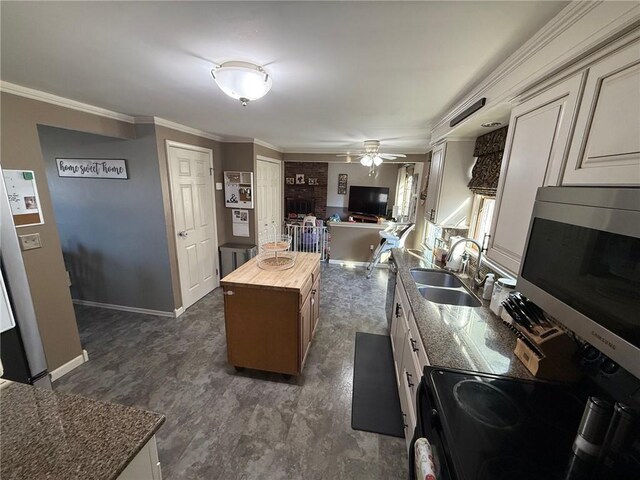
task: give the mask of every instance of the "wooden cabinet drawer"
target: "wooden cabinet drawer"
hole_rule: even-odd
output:
[[[321,271],[321,267],[319,261],[312,273],[312,282],[315,283],[320,277]]]
[[[313,285],[312,276],[309,276],[305,281],[302,288],[300,290],[300,308],[305,303]]]

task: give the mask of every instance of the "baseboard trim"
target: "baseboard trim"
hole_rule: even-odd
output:
[[[177,318],[177,310],[171,311],[161,311],[141,308],[118,305],[76,299],[72,299],[73,303],[79,305],[95,307],[116,310],[137,313],[173,318]]]
[[[50,372],[50,378],[52,382],[57,380],[70,372],[84,363],[88,361],[89,357],[87,351],[83,349],[81,354],[57,368]]]
[[[174,310],[174,317],[177,318],[184,313],[185,310],[183,306],[180,307]]]
[[[329,264],[334,264],[346,266],[352,266],[367,267],[370,262],[354,261],[343,260],[333,259],[329,259]],[[388,264],[380,264],[376,265],[376,268],[381,268],[388,269]]]

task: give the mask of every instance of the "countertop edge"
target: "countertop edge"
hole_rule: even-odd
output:
[[[513,352],[515,345],[515,338],[507,328],[500,330],[501,320],[496,318],[486,324],[491,333],[502,337],[506,340],[500,342],[503,349],[510,361],[509,367],[506,372],[499,372],[494,368],[481,369],[472,365],[462,365],[462,361],[453,361],[442,360],[442,353],[434,350],[434,342],[429,342],[429,332],[424,332],[424,325],[433,322],[433,326],[442,326],[440,319],[426,318],[430,316],[425,312],[425,306],[436,306],[438,305],[419,297],[420,305],[415,304],[415,300],[419,295],[417,287],[409,272],[410,269],[419,266],[419,262],[429,263],[427,259],[421,259],[416,255],[416,265],[410,265],[405,262],[405,255],[413,255],[403,249],[393,249],[392,254],[398,268],[397,275],[405,290],[410,307],[429,362],[432,367],[451,368],[475,372],[485,373],[529,380],[535,380],[535,378],[526,368]],[[452,327],[438,329],[438,334],[446,336],[452,346],[457,345]],[[488,308],[484,302],[482,307],[478,307],[482,315],[491,320],[493,314],[488,311]],[[507,348],[506,341],[507,337],[509,343],[513,343],[513,347]],[[424,268],[440,268],[432,264]],[[461,308],[472,308],[470,307],[457,307]]]
[[[122,473],[136,456],[141,452],[143,448],[149,441],[158,431],[163,424],[165,423],[166,419],[165,415],[134,407],[130,407],[140,410],[158,415],[160,415],[160,417],[149,432],[136,446],[128,459],[119,466],[117,470],[114,474],[109,480],[117,480],[118,476]]]

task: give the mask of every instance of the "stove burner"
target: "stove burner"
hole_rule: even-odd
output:
[[[476,380],[462,380],[455,385],[453,389],[454,398],[463,411],[476,420],[487,426],[494,428],[503,429],[513,428],[519,421],[519,409],[506,394],[498,388],[488,383]]]
[[[553,429],[560,433],[571,434],[575,435],[584,407],[585,402],[564,389],[557,389],[553,391],[545,390],[536,390],[533,396],[527,399],[527,405],[524,410],[530,410],[533,422],[542,422],[548,427]],[[565,408],[558,408],[563,405]]]
[[[548,471],[540,467],[539,464],[525,458],[509,456],[502,456],[493,458],[483,463],[479,471],[478,480],[562,480],[562,476]]]

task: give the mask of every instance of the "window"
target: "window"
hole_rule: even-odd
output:
[[[495,203],[495,198],[483,195],[475,194],[474,199],[469,233],[471,238],[477,241],[479,244],[484,246],[486,241],[485,238],[490,232],[491,226]],[[468,248],[472,253],[477,254],[478,250],[476,246],[472,244],[469,244]]]
[[[408,167],[404,166],[399,169],[396,197],[396,205],[397,207],[396,218],[404,218],[405,221],[415,221],[417,190],[418,186],[417,185],[418,174],[414,172],[414,168],[412,165]]]

